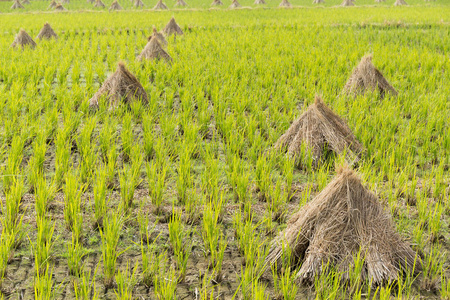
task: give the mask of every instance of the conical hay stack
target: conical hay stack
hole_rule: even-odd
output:
[[[263,0],[255,0],[254,4],[257,5],[263,5],[267,3]]]
[[[283,150],[287,150],[290,156],[300,160],[305,159],[302,156],[302,144],[304,143],[312,155],[314,167],[318,166],[320,161],[324,158],[324,151],[325,147],[337,154],[345,153],[346,162],[351,165],[358,161],[363,150],[363,146],[359,142],[345,122],[329,108],[325,104],[320,97],[316,96],[315,103],[309,106],[307,110],[296,120],[292,124],[285,134],[282,135],[275,144],[275,148]]]
[[[110,107],[117,107],[121,101],[128,104],[135,100],[143,101],[144,105],[148,103],[148,99],[147,94],[142,86],[135,76],[128,70],[122,62],[120,62],[115,73],[108,77],[101,87],[89,101],[90,108],[98,108],[100,100],[105,99]]]
[[[324,3],[326,2],[323,0],[314,0],[313,3],[313,4],[317,4]]]
[[[113,1],[111,5],[110,6],[109,11],[117,10],[121,10],[123,9],[117,1]]]
[[[222,0],[214,0],[211,5],[212,6],[219,6],[224,4],[220,1]]]
[[[136,0],[135,2],[134,0],[134,5],[136,8],[143,7],[144,7],[144,3],[140,0]]]
[[[45,23],[43,27],[39,33],[36,38],[40,40],[45,39],[49,40],[53,38],[57,39],[58,37],[52,28],[49,23]]]
[[[343,92],[348,94],[352,94],[355,96],[358,94],[363,94],[367,91],[373,91],[377,90],[380,92],[380,96],[383,98],[386,92],[390,93],[395,96],[399,93],[392,87],[382,74],[372,63],[372,55],[367,55],[361,59],[361,61],[354,71],[344,87]]]
[[[105,4],[100,0],[96,0],[95,5],[94,3],[94,7],[96,7],[105,8]]]
[[[168,53],[163,49],[158,40],[156,37],[152,37],[143,50],[140,55],[139,54],[136,60],[141,61],[145,59],[150,60],[157,60],[162,59],[167,62],[171,62],[173,60],[172,59]]]
[[[228,7],[231,8],[237,8],[241,7],[240,3],[236,0],[233,0],[232,4]]]
[[[95,0],[87,0],[87,3],[95,3]]]
[[[353,4],[352,0],[344,0],[341,5],[342,6],[354,6],[354,2]]]
[[[27,46],[34,48],[36,47],[36,43],[35,42],[31,37],[25,30],[21,29],[15,38],[11,46],[12,47],[14,48],[19,46],[23,49]]]
[[[69,4],[70,2],[70,0],[62,0],[61,3],[64,4]]]
[[[280,7],[287,7],[285,8],[289,7],[292,7],[291,3],[288,2],[288,0],[282,0],[282,1],[279,6]]]
[[[47,9],[51,9],[55,8],[57,4],[55,0],[52,0]]]
[[[151,35],[148,39],[149,42],[151,38],[156,38],[163,47],[167,46],[168,44],[168,43],[163,34],[156,31],[158,30],[154,27],[153,26],[153,30],[152,37]]]
[[[169,8],[161,1],[163,0],[159,0],[155,7],[152,9],[157,10],[166,10]]]
[[[166,36],[169,36],[175,33],[178,35],[183,35],[183,31],[182,30],[175,20],[174,17],[172,17],[167,25],[166,25],[162,31]]]
[[[266,261],[270,264],[276,264],[280,268],[282,252],[287,249],[291,250],[296,264],[301,262],[301,267],[298,273],[298,279],[302,282],[314,282],[315,277],[324,271],[322,267],[328,264],[342,274],[344,280],[349,279],[349,272],[359,251],[365,259],[360,275],[363,280],[368,278],[375,286],[398,279],[399,273],[404,272],[409,272],[416,276],[421,270],[420,260],[416,254],[395,230],[389,215],[382,207],[376,196],[363,186],[359,177],[348,166],[338,170],[337,176],[309,203],[292,216],[288,223],[287,227],[274,241]]]
[[[28,0],[23,0],[22,3],[23,5],[27,5],[32,3]]]
[[[177,0],[176,4],[175,5],[175,6],[180,7],[188,6],[187,5],[187,3],[183,0]]]
[[[25,7],[17,0],[15,0],[12,6],[11,5],[11,9],[22,9]]]
[[[394,6],[396,6],[409,5],[403,0],[396,0],[396,3],[395,1]]]
[[[55,11],[66,11],[66,9],[61,5],[63,4],[57,4],[55,7]]]

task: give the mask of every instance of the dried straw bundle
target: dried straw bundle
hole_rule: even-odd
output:
[[[373,91],[377,90],[380,92],[380,96],[384,97],[385,93],[388,92],[395,96],[399,93],[392,87],[382,74],[372,63],[372,55],[367,55],[361,59],[361,61],[354,71],[344,87],[343,93],[352,94],[355,96],[359,94],[363,94],[367,91]],[[397,0],[402,1],[404,0]]]
[[[317,4],[324,3],[326,2],[323,0],[314,0],[313,3],[313,4]]]
[[[255,0],[254,4],[257,5],[263,5],[267,3],[263,0]]]
[[[52,9],[56,7],[57,3],[55,0],[52,0],[47,9]]]
[[[370,279],[375,286],[398,279],[400,272],[410,272],[416,275],[422,270],[416,254],[395,230],[389,215],[382,207],[376,196],[365,188],[362,184],[359,177],[348,167],[339,169],[337,176],[329,183],[325,189],[291,218],[286,229],[275,239],[266,261],[281,267],[282,250],[291,249],[295,263],[303,262],[297,276],[302,283],[314,282],[314,278],[322,272],[324,266],[328,264],[342,274],[344,280],[348,279],[350,270],[354,262],[354,258],[360,250],[365,261],[360,275],[362,279]]]
[[[283,7],[287,8],[292,7],[291,3],[287,0],[282,0],[282,1],[279,6],[279,7]]]
[[[63,4],[57,4],[54,9],[56,10],[54,11],[65,11],[68,9],[66,9],[61,5]]]
[[[320,97],[316,96],[315,103],[309,106],[307,110],[296,120],[292,124],[286,133],[281,136],[275,144],[275,148],[287,150],[290,156],[302,161],[302,143],[306,144],[307,150],[311,151],[314,166],[317,167],[319,163],[324,157],[324,150],[326,147],[337,154],[346,153],[345,157],[348,164],[352,164],[358,161],[363,150],[363,147],[356,138],[345,122],[329,108],[325,104]]]
[[[152,36],[151,35],[148,39],[149,42],[151,38],[156,38],[159,42],[161,45],[161,46],[165,47],[169,44],[168,43],[163,34],[157,31],[156,27],[153,27],[153,31]]]
[[[352,0],[344,0],[341,5],[342,6],[354,6],[354,4]]]
[[[15,38],[11,46],[11,47],[15,48],[19,46],[23,49],[26,47],[29,47],[34,49],[36,47],[36,43],[35,42],[31,37],[25,30],[21,29]]]
[[[11,5],[11,9],[22,9],[25,7],[17,0],[15,0],[12,6]]]
[[[94,7],[96,7],[105,8],[105,4],[100,0],[96,0],[95,5],[94,3]]]
[[[229,8],[233,8],[232,9],[241,7],[240,3],[236,0],[233,0],[232,3]]]
[[[53,38],[57,39],[58,37],[52,28],[49,23],[46,22],[43,27],[39,33],[36,38],[40,40],[45,39],[49,40]]]
[[[157,60],[161,59],[167,62],[171,62],[173,60],[172,59],[168,53],[163,49],[158,39],[158,38],[152,36],[141,53],[137,58],[138,61],[141,61],[145,59],[148,60]]]
[[[124,103],[128,104],[135,100],[141,101],[145,104],[148,103],[148,99],[147,94],[137,78],[125,67],[124,63],[120,62],[115,73],[110,76],[103,84],[101,87],[89,101],[91,108],[98,108],[100,100],[104,99],[108,102],[109,106],[113,108],[119,105],[119,103],[123,101]]]
[[[177,0],[176,4],[175,5],[175,6],[180,7],[188,6],[187,5],[187,3],[183,0]]]
[[[163,0],[159,0],[155,7],[152,9],[157,10],[166,10],[169,8],[161,1]]]
[[[222,0],[214,0],[211,5],[212,6],[219,6],[224,4],[220,1]]]
[[[22,3],[23,5],[27,5],[32,3],[28,0],[23,0]]]
[[[115,2],[114,0],[110,6],[109,11],[117,10],[121,10],[123,9],[117,1],[118,0],[115,0]]]
[[[173,16],[168,23],[161,32],[167,36],[169,36],[175,33],[178,35],[183,35],[183,31],[182,30],[175,20]]]
[[[398,6],[409,5],[403,0],[396,0],[396,3],[395,1],[394,6]]]
[[[136,0],[134,3],[134,5],[136,8],[143,7],[144,7],[144,3],[140,0]]]
[[[61,3],[64,4],[69,4],[70,2],[70,0],[62,0]]]

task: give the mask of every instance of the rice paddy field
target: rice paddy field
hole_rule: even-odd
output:
[[[280,9],[274,0],[261,7],[248,0],[241,1],[242,9],[227,9],[232,1],[224,0],[223,7],[211,9],[208,1],[190,0],[187,8],[173,9],[175,1],[168,0],[169,11],[153,11],[154,2],[144,0],[145,8],[135,9],[130,1],[121,1],[124,11],[116,12],[96,8],[85,1],[69,1],[66,13],[47,10],[50,1],[33,1],[22,10],[10,10],[12,2],[0,1],[0,269],[1,299],[446,299],[450,299],[450,172],[450,1],[407,0],[408,6],[393,7],[393,1],[375,3],[370,0],[356,0],[355,7],[338,7],[340,1],[330,0],[318,6],[302,0],[292,0],[293,9]],[[376,285],[359,275],[365,263],[363,252],[353,260],[351,275],[345,281],[337,269],[317,274],[309,285],[298,281],[299,266],[285,258],[280,271],[266,262],[274,238],[287,227],[289,218],[308,204],[330,183],[345,160],[344,154],[330,155],[315,167],[311,159],[296,159],[272,147],[289,127],[314,101],[316,95],[344,120],[364,149],[354,168],[366,188],[374,193],[392,220],[393,227],[417,255],[418,275],[411,275],[410,270],[399,270],[397,279]],[[110,109],[106,104],[93,111],[88,101],[116,69],[120,61],[136,76],[148,95],[148,104],[137,101]],[[352,96],[341,92],[360,59],[370,53],[377,68],[397,91],[398,96],[373,92]],[[166,52],[173,58],[171,64],[161,60],[137,60],[154,26],[161,31],[173,16],[185,34],[168,36]],[[10,47],[21,28],[34,39],[47,21],[59,37],[52,40],[35,40],[37,47]]]

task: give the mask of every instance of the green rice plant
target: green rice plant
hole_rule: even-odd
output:
[[[131,155],[131,148],[134,142],[133,129],[132,117],[131,114],[127,113],[123,117],[121,134],[122,146],[122,151],[125,162],[129,160]]]
[[[72,233],[72,242],[67,244],[67,254],[69,274],[78,278],[80,278],[84,272],[84,265],[83,258],[87,253],[87,252],[80,243],[77,237]]]
[[[52,275],[53,271],[48,264],[45,270],[41,273],[40,267],[36,265],[36,273],[34,279],[34,294],[36,300],[47,300],[56,299],[56,294],[52,291],[53,286]]]
[[[176,300],[177,298],[176,292],[177,282],[177,274],[176,270],[172,267],[168,265],[167,260],[161,262],[161,269],[159,275],[154,277],[154,282],[153,282],[155,294],[156,298],[160,300]]]
[[[316,299],[341,299],[345,297],[344,291],[341,287],[342,274],[335,270],[328,263],[323,265],[321,274],[317,275],[314,280],[314,286],[316,294]]]
[[[55,180],[58,187],[61,187],[63,183],[65,175],[68,172],[70,164],[70,148],[71,142],[69,137],[69,133],[67,129],[59,129],[56,135],[55,144]]]
[[[56,191],[56,186],[54,182],[47,183],[45,178],[41,175],[36,182],[35,195],[35,209],[37,217],[45,217],[46,213],[49,203],[54,198]]]
[[[202,190],[210,199],[214,198],[218,198],[219,194],[219,160],[214,158],[212,153],[208,152],[210,150],[206,150],[205,159],[205,169],[203,173],[201,178],[202,184]]]
[[[20,246],[25,235],[23,224],[23,212],[21,215],[21,207],[22,199],[24,192],[24,186],[23,177],[16,177],[12,182],[9,188],[5,193],[5,203],[2,201],[0,201],[1,209],[3,217],[1,221],[2,221],[2,225],[5,231],[6,235],[11,237],[14,242],[12,244],[14,249]]]
[[[5,230],[3,227],[2,230],[0,238],[0,289],[2,288],[2,284],[4,279],[7,274],[8,259],[10,258],[12,242],[13,244],[12,236],[6,234]]]
[[[252,294],[252,299],[259,300],[267,300],[269,299],[269,295],[268,295],[266,290],[267,286],[266,285],[261,283],[256,280],[253,280],[252,285],[251,296]]]
[[[116,270],[116,264],[118,256],[123,252],[119,252],[117,248],[121,231],[124,221],[124,219],[119,210],[119,211],[113,213],[109,213],[106,218],[103,222],[103,227],[100,231],[101,240],[102,244],[101,248],[104,272],[104,282],[105,286],[110,287],[114,284],[114,278]]]
[[[123,208],[127,211],[132,207],[133,203],[133,199],[135,190],[139,183],[139,173],[132,166],[128,165],[124,165],[120,173],[119,172],[120,191],[122,203]]]
[[[107,210],[107,167],[104,165],[100,165],[95,172],[96,175],[93,187],[94,213],[94,223],[96,228],[101,228],[103,223],[103,219],[106,214]]]
[[[177,179],[176,183],[178,196],[178,201],[182,204],[184,204],[186,200],[188,194],[188,190],[193,187],[193,185],[191,173],[192,163],[189,151],[187,149],[185,144],[183,144],[181,152],[179,155],[179,164],[177,170],[178,174],[177,175]]]
[[[100,147],[100,152],[104,159],[105,162],[106,160],[111,147],[111,145],[115,145],[116,139],[116,133],[117,123],[114,118],[106,118],[106,119],[99,133],[98,139]]]
[[[291,268],[286,268],[280,277],[278,282],[281,295],[282,295],[283,299],[291,300],[295,299],[298,291],[298,288],[295,282],[295,273],[292,272]],[[317,294],[317,289],[316,292],[316,299],[320,299]]]
[[[158,254],[155,245],[150,243],[147,239],[146,244],[144,247],[144,243],[141,239],[142,270],[142,282],[148,287],[152,286],[156,279],[154,278],[160,275],[161,264],[166,263],[167,259],[167,254],[165,251]]]
[[[287,190],[283,187],[283,180],[281,179],[277,179],[274,188],[270,190],[269,195],[270,195],[268,199],[268,209],[273,215],[275,220],[279,221],[283,219],[286,213],[285,209],[287,198],[288,200],[288,194]]]
[[[445,272],[444,266],[447,260],[446,254],[442,252],[441,245],[433,245],[430,250],[429,254],[426,254],[424,259],[422,261],[422,268],[423,278],[421,281],[421,287],[428,291],[434,292],[438,292],[441,287],[441,283],[442,273]]]
[[[348,271],[348,278],[344,285],[346,285],[348,294],[352,296],[352,297],[356,295],[361,295],[362,289],[364,283],[361,277],[365,262],[365,254],[361,252],[361,248],[353,258],[353,264],[350,264],[350,267]]]
[[[74,291],[76,300],[95,300],[100,299],[99,293],[96,288],[95,278],[98,268],[97,266],[91,280],[91,270],[83,272],[81,276],[76,280],[74,280]]]
[[[3,168],[2,176],[3,182],[3,189],[5,193],[10,189],[16,179],[16,176],[20,173],[20,169],[23,158],[23,152],[25,140],[20,136],[14,136],[11,142],[11,146],[9,150],[8,157],[6,164]]]
[[[282,165],[281,164],[283,177],[285,178],[285,182],[288,200],[289,202],[292,197],[292,188],[294,172],[295,162],[288,156],[283,156]]]
[[[108,149],[106,168],[106,177],[107,187],[110,188],[114,186],[114,180],[116,171],[117,163],[117,158],[118,156],[116,148],[114,144],[113,145],[109,150]]]
[[[31,187],[34,188],[36,184],[37,177],[44,172],[45,155],[47,151],[46,137],[46,133],[40,132],[34,141],[33,146],[33,155],[30,159],[28,166],[28,181]]]
[[[223,257],[226,246],[226,242],[221,229],[218,223],[220,214],[218,208],[210,201],[205,204],[203,212],[202,227],[202,238],[205,250],[205,255],[209,255],[209,267],[215,271],[218,277],[222,268]]]
[[[39,269],[40,274],[42,274],[46,271],[52,256],[53,249],[55,241],[53,239],[52,241],[55,228],[55,224],[52,224],[51,221],[44,216],[36,216],[36,222],[37,226],[36,235],[36,242],[34,248],[34,256],[36,268]]]
[[[155,139],[153,126],[153,116],[149,113],[147,113],[142,116],[142,120],[143,142],[143,147],[145,158],[148,162],[154,155]]]
[[[260,197],[259,195],[261,201],[267,201],[269,198],[269,188],[271,184],[271,166],[269,161],[267,157],[263,156],[259,157],[256,163],[255,180],[257,188],[259,192]]]
[[[441,286],[440,293],[441,299],[445,300],[449,300],[450,298],[450,279],[443,274],[442,273],[441,282]]]
[[[444,212],[444,204],[438,201],[435,205],[434,210],[429,213],[429,218],[428,222],[431,234],[431,240],[434,244],[435,243],[439,240],[442,221],[442,216]]]
[[[117,299],[130,300],[136,299],[133,296],[133,290],[137,282],[136,274],[138,265],[136,265],[133,270],[131,270],[127,261],[127,265],[124,271],[119,270],[115,277],[117,285],[115,292]]]
[[[65,178],[64,195],[64,217],[65,223],[67,227],[73,234],[77,241],[81,241],[82,235],[83,217],[81,212],[82,200],[81,198],[86,188],[79,182],[79,178],[72,172],[67,173]]]
[[[189,237],[191,231],[187,230],[181,221],[181,218],[179,214],[174,212],[170,221],[168,225],[169,231],[169,238],[171,245],[171,249],[174,254],[177,268],[180,273],[179,276],[179,281],[184,281],[186,274],[187,267],[187,263],[192,251],[192,242]]]

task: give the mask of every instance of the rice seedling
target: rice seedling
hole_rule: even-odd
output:
[[[122,203],[123,208],[127,211],[132,207],[134,194],[136,188],[139,183],[139,175],[138,170],[131,165],[124,165],[119,175],[120,187],[120,191]]]
[[[169,229],[169,239],[171,244],[171,248],[174,254],[177,268],[179,272],[179,281],[184,281],[186,274],[187,267],[187,263],[192,251],[191,241],[189,237],[191,234],[187,228],[182,224],[180,214],[174,213],[168,225]]]
[[[118,256],[123,252],[118,252],[118,244],[121,231],[124,221],[124,217],[121,215],[120,210],[116,212],[108,214],[106,219],[104,219],[103,223],[103,227],[100,231],[102,245],[101,249],[104,273],[104,282],[105,286],[112,287],[114,280],[116,272],[116,264]]]
[[[165,190],[166,179],[167,173],[167,164],[165,159],[161,161],[162,165],[157,165],[157,163],[154,159],[153,161],[146,164],[146,171],[147,175],[150,198],[152,203],[155,207],[155,212],[160,215],[161,211],[161,208],[163,204],[164,198],[163,198]]]
[[[8,191],[5,191],[5,203],[1,202],[1,209],[3,217],[1,220],[3,228],[5,231],[6,235],[11,237],[13,249],[19,247],[25,235],[24,227],[23,222],[23,211],[21,214],[21,207],[22,199],[24,192],[24,186],[23,177],[16,177],[9,187]]]
[[[92,277],[94,279],[91,279],[91,270],[83,272],[79,279],[75,280],[74,281],[74,287],[75,299],[78,300],[85,300],[90,299],[95,300],[100,299],[100,296],[98,291],[96,288],[95,280],[98,268],[99,267],[97,267]]]
[[[115,276],[117,287],[115,294],[118,299],[129,300],[134,299],[133,294],[133,289],[137,282],[137,276],[136,278],[137,268],[137,264],[132,270],[129,265],[127,261],[127,265],[124,271],[119,270]]]
[[[84,272],[84,265],[83,258],[87,253],[87,252],[77,238],[73,232],[72,234],[72,242],[67,245],[67,259],[69,274],[78,278],[80,278]]]
[[[80,241],[82,237],[83,218],[81,210],[82,202],[82,195],[84,191],[85,187],[79,182],[79,178],[72,172],[68,172],[65,178],[64,195],[64,218],[66,226],[70,230],[77,241]]]

